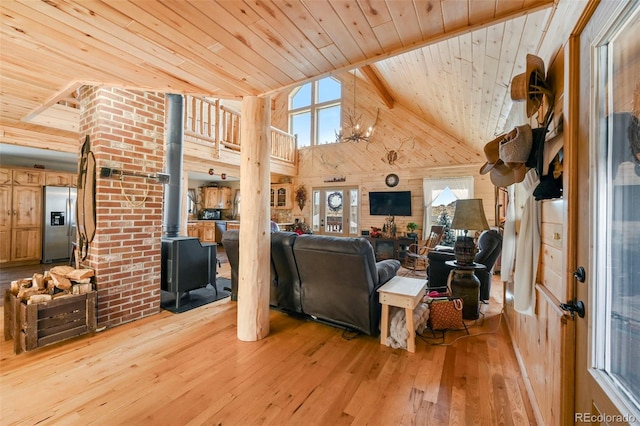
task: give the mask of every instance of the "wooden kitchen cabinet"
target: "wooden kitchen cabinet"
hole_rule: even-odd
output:
[[[230,209],[232,205],[232,191],[230,187],[220,187],[218,193],[218,202],[219,208],[224,209]]]
[[[43,211],[42,188],[47,185],[56,186],[75,187],[77,181],[76,174],[71,172],[5,166],[0,168],[0,263],[22,264],[39,262],[42,257],[42,231]]]
[[[45,172],[45,186],[50,186],[77,187],[77,178],[76,174],[67,173],[61,172]]]
[[[187,226],[187,235],[191,237],[195,237],[200,239],[201,229],[202,228],[201,224],[197,223],[188,223]]]
[[[291,209],[293,204],[292,195],[293,188],[292,184],[271,184],[270,201],[270,207],[278,209]]]
[[[217,208],[218,200],[218,187],[202,187],[202,207],[206,209],[213,208]]]
[[[35,260],[40,260],[42,251],[41,242],[41,228],[15,228],[12,230],[11,247],[11,261],[15,262]]]
[[[220,209],[227,209],[231,208],[232,201],[231,200],[231,187],[203,187],[202,192],[203,208]]]
[[[11,184],[12,180],[12,170],[7,168],[0,168],[0,185],[6,185]]]
[[[12,182],[14,185],[29,186],[37,186],[41,187],[44,181],[42,172],[38,170],[26,169],[12,169]]]
[[[0,237],[2,241],[0,245],[0,263],[12,262],[37,261],[41,260],[41,251],[42,191],[42,186],[34,186],[2,185],[0,189],[0,208],[2,212],[0,220]]]
[[[14,186],[12,192],[12,228],[24,228],[41,227],[42,214],[41,210],[42,198],[42,187],[20,186]]]
[[[202,223],[202,229],[201,236],[200,238],[201,242],[206,242],[211,243],[215,242],[216,237],[215,232],[216,234],[215,221],[211,221],[210,223]]]
[[[2,185],[0,188],[0,246],[0,263],[2,263],[10,261],[11,224],[12,212],[12,205],[11,207],[12,196],[11,185]]]

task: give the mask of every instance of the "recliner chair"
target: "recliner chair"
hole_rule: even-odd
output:
[[[502,235],[494,230],[489,230],[483,232],[478,239],[478,248],[479,250],[474,259],[476,263],[485,265],[486,269],[479,269],[475,270],[475,274],[480,281],[480,300],[485,301],[490,300],[491,280],[491,272],[497,260],[501,253],[502,245]],[[427,273],[428,275],[428,289],[437,289],[446,287],[449,274],[454,267],[445,264],[446,261],[455,260],[454,251],[433,250],[428,255],[429,265]]]

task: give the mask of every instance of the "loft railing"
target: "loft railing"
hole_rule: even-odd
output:
[[[240,113],[220,104],[218,100],[209,100],[205,98],[193,96],[185,96],[185,104],[184,131],[186,135],[212,144],[218,149],[228,149],[240,152],[241,148],[240,132],[241,118]],[[294,164],[297,145],[295,136],[278,129],[271,127],[271,157]]]

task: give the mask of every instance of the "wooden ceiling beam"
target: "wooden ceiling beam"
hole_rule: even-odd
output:
[[[395,101],[387,88],[385,84],[376,72],[373,65],[366,65],[362,67],[361,66],[360,70],[368,81],[372,84],[376,92],[381,98],[385,104],[389,109],[393,109]]]

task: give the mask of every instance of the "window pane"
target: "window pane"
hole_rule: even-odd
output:
[[[311,83],[307,83],[298,89],[298,91],[292,96],[291,103],[291,109],[294,109],[311,106],[311,87],[312,89]]]
[[[338,81],[330,77],[328,77],[318,81],[318,85],[317,102],[321,103],[340,99],[341,95],[341,85]]]
[[[320,191],[315,190],[312,194],[312,228],[313,232],[318,232],[320,229]]]
[[[316,138],[317,144],[336,143],[336,137],[335,132],[340,126],[340,105],[336,105],[330,107],[318,109],[317,114],[318,119],[317,124],[317,133]]]
[[[305,147],[311,145],[311,112],[306,112],[304,113],[296,114],[291,116],[291,133],[298,136],[298,147]]]
[[[353,189],[349,191],[350,195],[350,203],[349,226],[349,234],[358,234],[358,230],[359,226],[358,221],[358,189]]]
[[[607,187],[609,204],[606,221],[599,221],[606,235],[607,252],[600,267],[606,268],[606,283],[609,295],[605,307],[608,314],[606,337],[608,349],[605,353],[605,369],[619,385],[621,393],[626,394],[638,405],[640,398],[640,371],[635,357],[640,349],[640,268],[634,265],[640,258],[640,82],[637,58],[640,53],[640,39],[637,35],[640,30],[640,13],[636,15],[609,45],[605,47],[608,55],[610,75],[602,82],[608,86],[602,89],[609,97],[606,107],[612,109],[599,112],[608,126],[604,142],[606,149],[606,163]]]

